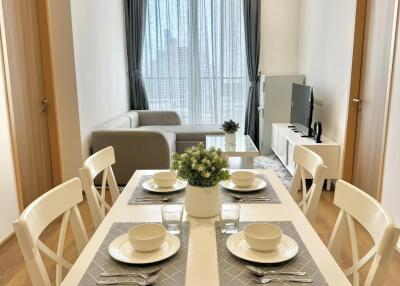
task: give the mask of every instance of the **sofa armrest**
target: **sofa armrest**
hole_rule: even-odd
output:
[[[139,169],[166,169],[170,168],[171,150],[167,139],[162,132],[154,131],[147,131],[127,129],[121,129],[117,130],[97,130],[92,133],[92,151],[96,152],[108,146],[113,146],[115,153],[116,163],[113,167],[113,169],[118,185],[125,185],[129,180],[135,171]]]
[[[164,111],[144,110],[139,110],[141,111],[137,111],[139,115],[139,126],[163,125],[181,125],[181,121],[180,117],[176,112],[172,111]]]

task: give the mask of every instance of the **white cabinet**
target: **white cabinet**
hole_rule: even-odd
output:
[[[292,74],[288,74],[284,75],[260,75],[260,94],[259,119],[260,124],[259,129],[259,152],[264,155],[272,154],[273,146],[270,145],[275,142],[271,142],[272,134],[272,123],[282,122],[286,122],[290,121],[292,89],[293,83],[303,84],[305,79],[304,75]]]
[[[293,153],[295,145],[301,145],[310,149],[321,156],[326,166],[328,167],[326,177],[328,181],[327,187],[329,190],[330,184],[330,180],[334,180],[338,179],[339,173],[339,163],[340,149],[338,144],[323,136],[322,139],[322,143],[316,143],[314,139],[302,137],[300,133],[296,133],[289,128],[290,123],[273,123],[272,128],[271,147],[273,151],[291,174],[294,175],[295,165],[293,158]]]

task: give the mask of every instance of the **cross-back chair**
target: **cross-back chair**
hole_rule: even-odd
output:
[[[82,186],[79,178],[74,178],[54,188],[38,198],[29,205],[23,212],[18,220],[14,223],[14,227],[19,244],[33,285],[47,286],[52,284],[48,275],[43,261],[41,256],[41,252],[56,262],[56,285],[61,285],[63,268],[70,269],[72,264],[65,259],[63,255],[66,233],[68,222],[70,222],[75,240],[76,246],[79,253],[83,250],[88,240],[87,234],[78,208],[78,204],[83,201]],[[57,248],[56,252],[53,251],[40,240],[40,235],[49,224],[62,214],[62,218]]]
[[[299,206],[309,221],[312,221],[315,217],[317,211],[322,189],[325,178],[326,167],[323,160],[319,155],[307,148],[297,144],[294,149],[293,158],[296,166],[290,189],[291,195],[295,198],[299,189],[300,184],[302,188],[302,197],[299,203]],[[308,190],[307,188],[306,180],[308,174],[312,175],[312,184]]]
[[[111,195],[112,204],[116,201],[119,195],[118,186],[112,169],[112,165],[115,164],[115,156],[113,147],[109,146],[99,151],[92,155],[85,161],[83,166],[79,171],[83,186],[85,192],[94,226],[97,228],[104,218],[105,214],[111,207],[106,201],[107,184]],[[95,185],[95,178],[102,172],[102,182],[100,192],[100,194]]]
[[[381,204],[369,195],[356,187],[344,181],[339,180],[336,184],[334,202],[334,204],[340,208],[340,212],[329,243],[328,248],[337,261],[340,259],[344,234],[347,228],[349,233],[353,265],[345,271],[346,276],[352,276],[352,284],[356,286],[360,284],[360,279],[359,270],[373,259],[364,285],[382,285],[389,266],[390,261],[396,246],[400,232],[400,228],[394,224],[393,220],[383,208]],[[360,259],[354,221],[355,220],[360,223],[373,238],[374,246]]]

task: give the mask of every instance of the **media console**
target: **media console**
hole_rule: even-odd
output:
[[[316,143],[314,138],[302,137],[300,132],[294,132],[292,128],[289,127],[291,123],[273,123],[272,125],[271,148],[276,155],[286,168],[290,174],[294,175],[295,165],[293,158],[294,145],[301,145],[310,149],[322,157],[326,166],[328,167],[326,176],[327,180],[327,190],[330,190],[331,184],[331,180],[337,180],[339,176],[339,161],[340,151],[339,144],[323,136],[321,139],[322,143]]]

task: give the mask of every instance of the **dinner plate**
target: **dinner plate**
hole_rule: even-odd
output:
[[[187,181],[177,179],[176,183],[170,187],[166,188],[162,188],[156,185],[153,179],[151,178],[142,183],[142,187],[146,190],[151,191],[149,192],[164,193],[169,193],[177,191],[183,189],[187,186]]]
[[[267,186],[267,182],[265,180],[256,177],[252,185],[248,187],[239,187],[232,182],[232,180],[223,181],[220,183],[222,187],[231,190],[238,192],[250,192],[259,190],[264,188]]]
[[[268,264],[276,263],[280,263],[291,259],[296,256],[299,250],[298,243],[290,237],[284,234],[280,243],[276,249],[272,251],[264,252],[258,251],[251,249],[245,239],[243,231],[236,233],[231,235],[227,240],[226,245],[229,251],[234,255],[242,259],[252,262]]]
[[[110,255],[115,259],[121,262],[132,264],[146,264],[158,262],[166,259],[172,256],[179,250],[180,246],[180,240],[176,236],[171,234],[167,232],[165,240],[159,249],[155,251],[149,252],[140,252],[135,250],[131,245],[127,233],[115,239],[109,246],[108,250]]]

